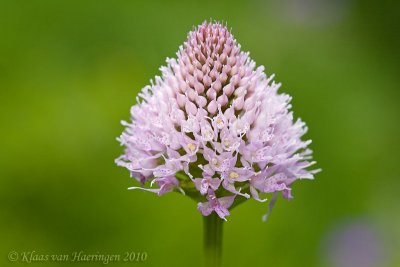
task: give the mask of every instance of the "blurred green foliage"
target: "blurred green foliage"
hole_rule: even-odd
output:
[[[265,65],[267,74],[277,73],[276,80],[283,83],[281,91],[292,95],[295,116],[306,121],[318,165],[323,169],[315,181],[300,181],[294,185],[295,200],[288,202],[280,198],[267,224],[260,221],[267,206],[251,200],[235,209],[225,226],[223,266],[308,266],[328,266],[320,248],[325,236],[340,222],[354,218],[364,218],[376,227],[382,238],[387,259],[386,266],[400,266],[400,236],[398,151],[400,130],[399,121],[399,4],[385,1],[263,1],[4,1],[0,2],[0,146],[1,266],[17,266],[25,264],[6,260],[10,251],[33,251],[45,254],[61,254],[82,250],[86,253],[121,254],[127,251],[148,252],[148,259],[139,266],[201,266],[202,246],[202,220],[193,201],[179,194],[168,194],[160,198],[150,193],[125,190],[135,184],[126,170],[115,166],[114,159],[123,152],[115,139],[122,131],[120,120],[129,118],[129,107],[135,103],[135,96],[158,72],[166,57],[173,57],[192,27],[210,18],[227,22],[238,41],[259,65]],[[55,266],[50,262],[40,262],[32,266]],[[124,266],[129,263],[109,263],[113,266]]]

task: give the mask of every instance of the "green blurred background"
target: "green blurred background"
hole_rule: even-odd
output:
[[[293,95],[294,114],[307,122],[317,165],[324,170],[312,181],[300,181],[294,185],[294,201],[279,200],[266,224],[260,221],[267,205],[252,200],[234,209],[225,226],[223,266],[265,266],[272,267],[313,266],[342,267],[359,266],[360,257],[371,257],[364,266],[400,267],[400,207],[398,160],[400,127],[399,122],[399,27],[400,5],[391,1],[288,0],[280,1],[52,1],[0,1],[0,145],[1,149],[0,160],[0,266],[27,266],[20,261],[10,262],[7,257],[9,252],[35,251],[39,254],[67,254],[81,250],[85,253],[120,254],[130,251],[148,253],[147,261],[137,263],[111,262],[110,266],[202,266],[202,219],[193,201],[179,194],[170,194],[160,197],[150,193],[126,190],[135,184],[126,170],[115,166],[114,159],[123,152],[115,138],[124,130],[119,121],[129,119],[129,107],[134,104],[136,94],[157,74],[166,57],[173,57],[193,26],[211,18],[227,22],[237,40],[258,64],[266,66],[266,74],[276,73],[276,80],[283,83],[281,91]],[[349,242],[343,239],[361,226],[363,230]],[[30,263],[34,266],[55,266],[53,262]],[[356,257],[350,265],[343,258]],[[63,262],[64,266],[75,266],[75,262]],[[103,265],[98,262],[79,265]]]

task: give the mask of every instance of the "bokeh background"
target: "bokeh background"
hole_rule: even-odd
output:
[[[166,57],[173,57],[193,26],[211,18],[227,22],[237,40],[259,65],[265,65],[267,74],[276,73],[276,80],[283,83],[281,91],[293,95],[294,114],[307,122],[317,165],[323,169],[315,181],[301,181],[294,185],[294,201],[279,199],[268,221],[262,224],[261,217],[267,206],[251,200],[232,211],[225,229],[223,266],[314,267],[400,267],[400,238],[399,115],[400,5],[394,1],[318,0],[244,1],[0,1],[0,241],[0,266],[28,266],[22,262],[11,262],[6,258],[9,252],[35,251],[39,254],[67,254],[80,250],[87,254],[123,254],[130,251],[148,253],[147,261],[135,263],[111,262],[110,266],[202,266],[202,219],[193,201],[179,194],[170,194],[160,197],[150,193],[126,190],[136,184],[125,169],[115,167],[114,160],[123,151],[115,139],[123,129],[119,121],[129,119],[129,107],[134,104],[136,94],[157,74]],[[56,266],[54,262],[38,262],[31,266]],[[72,262],[63,262],[62,266],[77,266]],[[79,265],[103,265],[97,262]]]

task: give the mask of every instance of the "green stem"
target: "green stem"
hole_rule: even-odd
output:
[[[221,266],[222,245],[223,225],[223,220],[214,212],[208,216],[203,216],[204,228],[204,266],[209,267],[217,267]]]

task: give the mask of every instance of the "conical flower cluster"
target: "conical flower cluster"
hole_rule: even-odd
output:
[[[125,148],[125,153],[116,160],[117,164],[126,168],[141,184],[138,188],[154,192],[160,195],[173,191],[185,193],[198,201],[198,209],[206,217],[214,211],[222,218],[230,214],[228,210],[236,200],[252,197],[259,201],[266,201],[261,197],[267,193],[281,192],[284,198],[291,198],[291,185],[296,179],[303,178],[312,179],[315,172],[306,169],[315,162],[310,161],[312,151],[306,148],[312,142],[301,140],[307,129],[301,120],[294,121],[290,104],[291,96],[276,93],[280,85],[273,81],[273,76],[267,77],[262,66],[256,68],[256,63],[250,59],[248,52],[242,52],[240,46],[225,26],[218,23],[205,22],[188,34],[188,39],[179,49],[176,59],[167,59],[167,66],[161,68],[162,75],[149,85],[143,88],[137,99],[137,104],[131,108],[131,122],[122,122],[126,129],[118,139]]]

